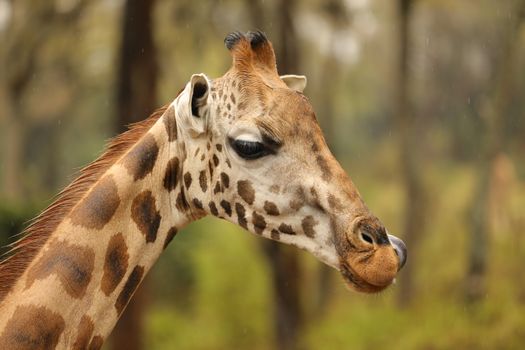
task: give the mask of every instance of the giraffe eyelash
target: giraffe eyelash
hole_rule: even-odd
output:
[[[229,143],[233,150],[242,158],[248,160],[252,160],[260,158],[273,153],[272,151],[261,142],[255,141],[251,141],[240,139],[235,139],[229,138]]]

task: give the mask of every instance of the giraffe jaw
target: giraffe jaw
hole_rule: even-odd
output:
[[[333,244],[327,245],[323,245],[316,241],[308,237],[300,235],[281,235],[279,242],[291,245],[303,250],[307,251],[315,256],[319,260],[325,264],[333,268],[338,271],[341,271],[339,259],[336,250]]]
[[[358,292],[367,293],[378,293],[382,291],[388,287],[395,282],[395,277],[387,283],[382,285],[375,285],[368,282],[358,276],[348,264],[341,262],[340,265],[341,266],[340,271],[345,283],[350,289]]]

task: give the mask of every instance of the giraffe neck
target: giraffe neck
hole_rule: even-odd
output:
[[[111,331],[138,285],[177,231],[190,222],[184,192],[178,190],[184,148],[177,138],[177,127],[174,110],[170,105],[148,131],[141,135],[135,144],[115,159],[65,216],[52,232],[0,303],[0,348],[22,348],[30,344],[38,344],[38,348],[51,348],[56,345],[62,348],[97,348]],[[175,199],[172,193],[180,193],[179,198]]]

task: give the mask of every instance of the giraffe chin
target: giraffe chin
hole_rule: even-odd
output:
[[[347,286],[352,290],[363,293],[367,293],[371,294],[378,293],[384,290],[392,284],[395,283],[395,278],[394,278],[386,284],[378,285],[371,284],[360,277],[346,264],[342,263],[340,267],[340,271]]]

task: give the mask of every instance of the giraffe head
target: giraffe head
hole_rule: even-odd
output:
[[[182,179],[181,190],[174,199],[178,207],[187,211],[193,219],[209,214],[229,220],[256,234],[307,250],[325,263],[337,269],[351,288],[364,292],[377,292],[390,285],[406,260],[406,248],[401,240],[387,233],[383,225],[367,208],[354,185],[333,156],[326,144],[310,103],[302,93],[307,81],[303,76],[278,76],[274,52],[271,44],[261,32],[243,34],[234,33],[227,36],[225,43],[233,58],[232,67],[225,75],[212,81],[202,74],[194,75],[173,104],[185,158],[175,165]]]

